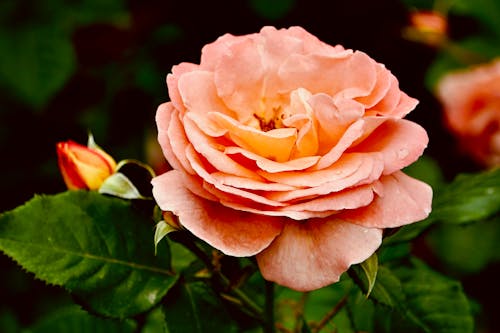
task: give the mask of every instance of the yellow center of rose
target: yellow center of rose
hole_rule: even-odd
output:
[[[272,112],[272,117],[268,118],[267,119],[256,114],[253,115],[255,119],[257,119],[259,127],[261,130],[266,132],[271,130],[273,129],[285,127],[282,122],[285,117],[285,114],[281,112],[282,107],[272,108],[273,114]]]
[[[259,110],[255,112],[247,125],[253,127],[262,131],[267,132],[271,130],[280,128],[289,127],[283,124],[283,120],[289,116],[288,112],[285,112],[285,109],[289,109],[289,107],[282,107],[289,104],[288,98],[280,97],[270,99],[263,97],[260,102],[260,106]]]

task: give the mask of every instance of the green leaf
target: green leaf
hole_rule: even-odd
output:
[[[419,158],[416,162],[407,167],[403,170],[406,174],[410,176],[420,180],[430,185],[434,189],[438,188],[444,184],[444,177],[438,164],[435,160],[429,157],[424,155]]]
[[[0,30],[0,85],[12,91],[23,102],[36,108],[41,108],[61,89],[75,70],[75,56],[69,35],[65,34],[53,27],[37,26],[18,30],[5,31]]]
[[[75,2],[70,5],[66,2],[59,0],[56,1],[60,3],[60,8],[62,9],[59,14],[60,15],[59,19],[62,20],[66,17],[63,15],[67,15],[72,19],[68,21],[68,16],[66,18],[68,24],[77,25],[88,25],[99,22],[108,22],[120,27],[128,27],[131,22],[130,12],[127,10],[126,3],[120,0],[109,0],[105,1],[97,0],[82,0]]]
[[[25,333],[86,333],[90,332],[97,333],[130,333],[134,332],[137,325],[134,321],[128,320],[123,321],[117,320],[100,318],[92,315],[81,309],[76,306],[71,306],[51,314],[41,320],[31,328],[25,331]]]
[[[157,307],[147,315],[144,325],[141,330],[141,333],[168,333],[165,321],[165,318],[162,307]]]
[[[404,243],[414,239],[424,232],[428,228],[435,222],[434,219],[428,217],[427,219],[414,223],[409,224],[401,227],[393,234],[383,238],[383,245],[391,245]]]
[[[377,279],[369,300],[364,303],[351,299],[348,305],[352,321],[357,330],[374,330],[378,332],[432,333],[436,332],[457,333],[472,333],[473,327],[473,319],[468,301],[459,282],[448,278],[432,270],[423,263],[414,258],[404,262],[396,262],[389,266],[381,265],[378,271]],[[362,284],[362,290],[367,289]]]
[[[433,252],[440,260],[444,268],[456,274],[469,274],[478,273],[490,263],[500,260],[500,254],[498,250],[498,245],[500,242],[500,214],[492,218],[475,223],[457,225],[441,224],[432,229],[425,239],[427,243]]]
[[[468,301],[459,282],[444,276],[432,270],[420,261],[413,259],[410,267],[400,266],[393,271],[402,283],[403,291],[405,295],[404,311],[403,313],[407,318],[407,322],[402,325],[402,327],[394,326],[392,331],[397,332],[419,332],[432,333],[436,332],[457,333],[473,333],[473,319]]]
[[[3,309],[0,309],[0,328],[2,329],[2,333],[15,333],[20,331],[19,324],[16,317],[12,311]]]
[[[385,245],[385,244],[377,251],[379,260],[379,265],[382,264],[397,260],[401,260],[409,257],[411,253],[411,243],[407,242],[402,242],[400,243]]]
[[[293,8],[295,4],[295,0],[250,0],[249,3],[253,10],[258,14],[266,19],[275,20],[279,19],[283,17]]]
[[[405,295],[403,292],[403,287],[401,281],[394,274],[391,270],[384,266],[378,266],[377,278],[370,295],[370,298],[376,302],[389,307],[397,309],[401,309],[405,300]],[[366,284],[361,285],[363,291],[366,292]]]
[[[169,292],[164,302],[164,311],[167,327],[169,333],[186,333],[184,332],[197,333],[216,332],[220,333],[233,332],[237,332],[238,329],[235,323],[229,315],[221,301],[212,289],[202,282],[192,282],[179,284]]]
[[[429,218],[450,223],[464,223],[478,221],[486,218],[500,212],[500,168],[497,169],[480,173],[472,174],[464,174],[459,176],[450,184],[437,193],[433,203],[433,210]]]
[[[320,322],[335,307],[347,295],[353,290],[354,290],[352,280],[343,275],[340,281],[329,286],[308,293],[304,311],[304,315],[310,327],[312,328]],[[326,327],[330,328],[334,326],[338,333],[354,333],[346,307],[342,307],[328,323]]]
[[[463,15],[469,15],[474,17],[484,24],[487,27],[498,36],[500,36],[500,21],[497,19],[500,15],[500,3],[496,0],[477,0],[473,1],[467,0],[453,0],[453,5],[451,8],[452,11]]]
[[[80,298],[83,303],[99,313],[114,317],[126,317],[148,310],[158,303],[178,278],[170,269],[170,255],[165,242],[159,256],[154,256],[154,247],[151,243],[152,231],[149,221],[135,210],[128,201],[104,196],[94,192],[76,191],[68,191],[54,196],[37,196],[26,204],[0,216],[0,249],[37,277],[51,284],[63,286]]]
[[[411,9],[416,9],[420,10],[424,9],[425,10],[429,10],[433,9],[435,0],[402,0],[402,1],[405,5]]]

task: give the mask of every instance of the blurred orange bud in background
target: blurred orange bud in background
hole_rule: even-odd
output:
[[[410,24],[404,31],[404,36],[411,40],[434,46],[439,46],[446,40],[448,27],[448,22],[446,16],[439,12],[430,10],[419,10],[411,13],[409,18]]]

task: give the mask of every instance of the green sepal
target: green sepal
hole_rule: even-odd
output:
[[[150,174],[151,178],[155,177],[156,175],[153,169],[148,165],[144,163],[134,159],[126,159],[119,162],[118,163],[116,169],[118,171],[123,167],[127,165],[134,165],[143,169],[144,169]]]
[[[106,194],[110,195],[124,199],[142,199],[144,200],[149,198],[143,196],[127,176],[120,172],[116,172],[108,177],[102,184],[98,190],[98,192],[102,194]]]
[[[163,238],[171,232],[173,232],[179,230],[166,223],[165,221],[161,220],[156,224],[155,229],[154,239],[155,251],[155,256],[157,253],[157,249],[158,245]]]
[[[353,274],[357,275],[355,280],[360,281],[363,285],[363,289],[366,293],[366,297],[369,297],[372,291],[375,284],[377,278],[378,268],[378,257],[376,253],[375,253],[363,262],[357,265],[352,266],[350,271],[351,275]]]

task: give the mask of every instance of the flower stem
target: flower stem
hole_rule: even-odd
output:
[[[257,304],[241,289],[232,285],[230,280],[215,267],[210,257],[186,234],[182,232],[175,232],[170,234],[171,239],[181,244],[191,251],[195,256],[199,258],[210,271],[217,280],[218,284],[222,286],[224,290],[233,294],[245,308],[246,312],[250,314],[260,321],[265,322],[262,308]]]
[[[231,286],[229,279],[219,272],[217,274],[225,288],[227,288],[240,300],[242,304],[246,306],[249,311],[260,318],[263,316],[263,311],[261,307],[257,304],[244,292],[239,288]]]
[[[314,329],[311,329],[311,333],[317,333],[321,331],[328,323],[330,320],[334,318],[336,314],[340,311],[347,302],[348,298],[346,294],[321,320]]]
[[[274,283],[269,281],[265,281],[265,316],[264,333],[275,333],[274,312]]]

